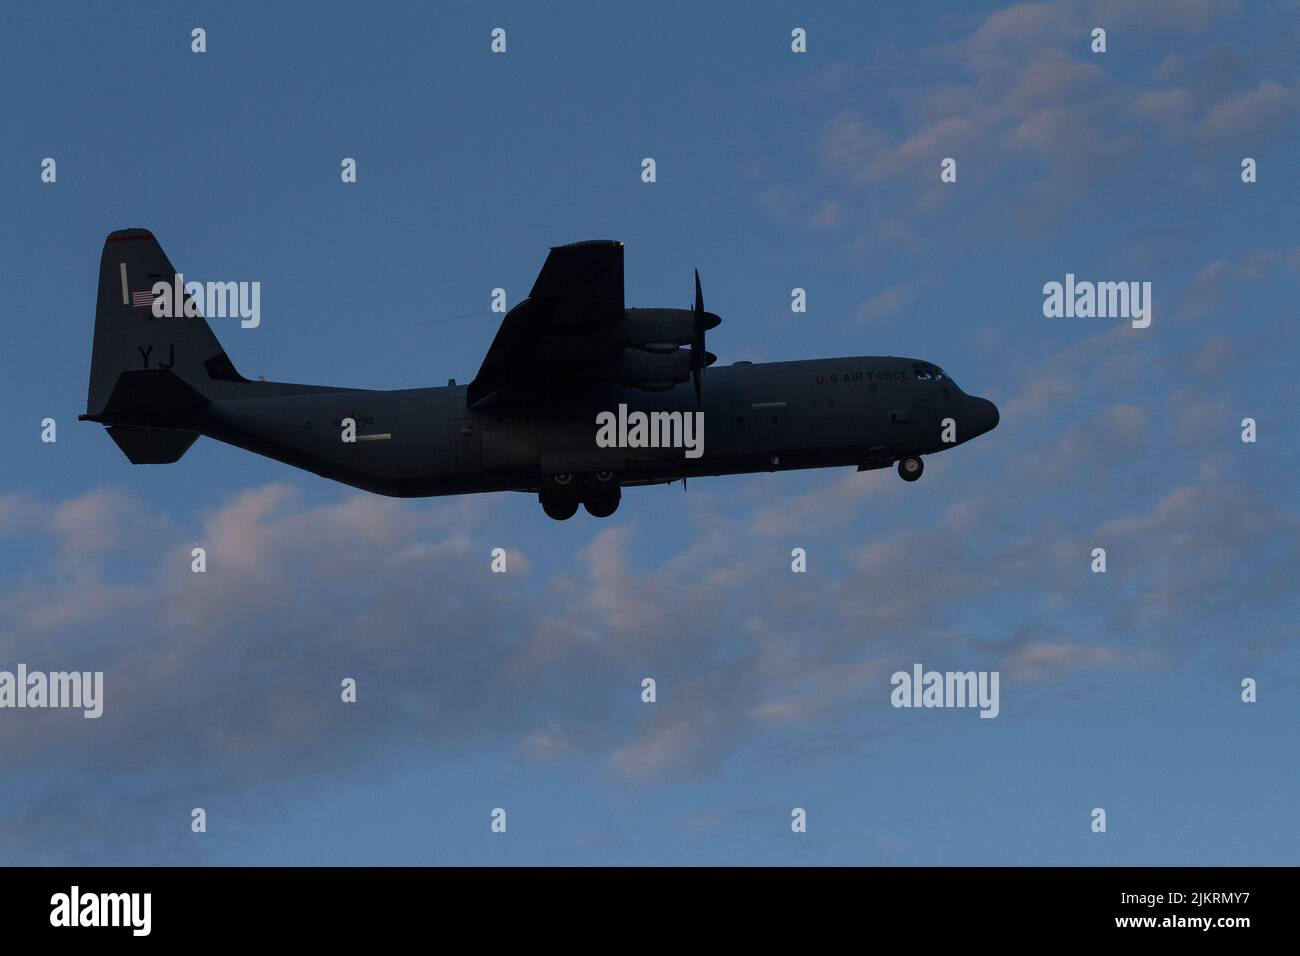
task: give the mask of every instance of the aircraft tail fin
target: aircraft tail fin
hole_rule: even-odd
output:
[[[102,252],[86,414],[80,418],[113,426],[108,432],[133,462],[175,461],[189,447],[198,433],[185,427],[191,413],[208,403],[214,382],[244,382],[201,314],[184,316],[187,295],[172,306],[175,317],[155,317],[153,285],[162,282],[174,287],[177,273],[151,231],[132,227],[109,234]]]

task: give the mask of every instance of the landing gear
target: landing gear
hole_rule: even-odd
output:
[[[544,477],[538,497],[544,511],[551,518],[557,520],[566,520],[575,514],[580,502],[574,474],[556,474]]]
[[[609,471],[603,471],[586,476],[580,485],[583,505],[590,515],[597,518],[610,517],[618,508],[621,498],[621,486],[614,473]]]
[[[924,466],[922,459],[918,456],[910,456],[899,460],[898,465],[898,471],[901,478],[906,481],[912,482],[920,478],[923,472]]]
[[[562,521],[572,517],[578,509],[579,501],[575,495],[551,493],[543,491],[539,493],[539,500],[545,513],[552,519]]]
[[[583,498],[583,505],[590,515],[597,518],[606,518],[611,516],[618,508],[621,498],[621,489],[616,483],[609,491],[589,494]]]
[[[605,518],[614,514],[621,500],[621,486],[614,472],[598,472],[587,475],[558,474],[544,477],[539,495],[539,500],[546,515],[556,520],[566,520],[575,514],[581,503],[592,517]]]

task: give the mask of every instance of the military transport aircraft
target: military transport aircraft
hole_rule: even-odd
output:
[[[101,260],[87,411],[80,419],[101,423],[132,463],[175,463],[201,434],[380,495],[410,497],[511,490],[535,493],[548,516],[567,520],[581,503],[592,516],[607,517],[618,508],[622,487],[666,483],[690,477],[839,466],[869,470],[897,464],[903,480],[919,479],[925,456],[993,430],[1000,416],[993,402],[965,394],[945,372],[930,362],[898,357],[861,357],[717,366],[704,337],[721,319],[705,310],[697,271],[692,309],[626,309],[623,297],[623,243],[591,240],[552,248],[528,296],[506,314],[476,377],[467,385],[387,391],[250,381],[238,373],[191,297],[171,310],[156,308],[176,272],[151,232],[132,227],[108,235]]]

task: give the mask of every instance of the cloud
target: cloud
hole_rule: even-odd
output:
[[[1188,320],[1198,320],[1214,315],[1231,306],[1234,299],[1244,298],[1249,286],[1280,277],[1292,277],[1300,274],[1300,244],[1279,249],[1257,249],[1248,251],[1232,258],[1214,260],[1201,269],[1185,290],[1178,312],[1179,317]]]
[[[1001,667],[1009,677],[1036,680],[1058,676],[1064,672],[1107,665],[1118,657],[1115,652],[1107,648],[1064,642],[1034,642],[1018,648],[1002,662]]]
[[[969,36],[942,49],[965,62],[972,72],[983,74],[1015,71],[1017,62],[1024,50],[1039,49],[1048,44],[1063,44],[1080,41],[1082,21],[1070,5],[1057,3],[1026,3],[1011,6],[993,13]]]
[[[830,111],[819,132],[816,150],[830,189],[837,182],[849,189],[838,201],[834,224],[858,231],[852,248],[859,256],[877,244],[896,245],[917,255],[953,236],[1000,235],[1008,239],[1041,233],[1087,202],[1100,181],[1141,160],[1156,162],[1162,146],[1185,150],[1188,140],[1270,139],[1292,135],[1300,90],[1269,76],[1269,70],[1290,70],[1276,50],[1259,55],[1230,48],[1217,41],[1199,51],[1166,54],[1157,68],[1136,75],[1112,68],[1113,52],[1103,56],[1089,51],[1090,29],[1104,24],[1124,46],[1192,39],[1241,7],[1218,2],[1125,4],[1065,1],[1021,4],[988,14],[956,39],[931,42],[916,58],[927,66],[923,80],[890,85],[885,74],[836,70],[818,99]],[[948,156],[958,160],[959,187],[939,181],[939,162]],[[1203,174],[1191,163],[1184,170],[1190,184]],[[946,218],[943,230],[929,228],[940,212]]]
[[[1034,425],[1045,417],[1057,415],[1070,399],[1080,393],[1086,380],[1124,383],[1127,377],[1123,367],[1127,363],[1140,362],[1149,354],[1150,342],[1125,323],[1096,333],[1027,365],[1015,390],[1000,403],[1004,427],[1020,423]]]
[[[1157,123],[1167,128],[1175,129],[1185,127],[1193,114],[1196,104],[1195,98],[1187,91],[1182,89],[1170,89],[1168,90],[1149,90],[1141,92],[1134,100],[1131,109],[1143,119]]]
[[[1270,80],[1263,80],[1254,90],[1240,94],[1214,107],[1202,124],[1202,132],[1213,138],[1279,137],[1290,132],[1289,128],[1300,111],[1300,90],[1282,86]]]
[[[855,324],[864,324],[897,314],[914,300],[921,287],[921,283],[910,282],[898,285],[877,294],[866,301],[858,308],[854,320]]]
[[[1078,47],[1074,14],[1050,5],[1029,4],[996,13],[966,39],[933,47],[928,56],[946,66],[956,66],[962,79],[941,78],[932,83],[889,91],[885,97],[901,104],[902,120],[887,126],[856,108],[839,113],[822,125],[819,152],[828,175],[845,180],[857,191],[873,228],[863,239],[889,238],[874,226],[878,221],[899,222],[907,216],[929,216],[956,203],[963,204],[962,217],[993,215],[982,208],[990,201],[986,184],[1009,183],[1016,205],[1015,228],[1034,228],[1079,198],[1080,189],[1102,170],[1134,154],[1137,141],[1134,129],[1116,129],[1112,116],[1119,95],[1106,69],[1069,51]],[[957,189],[939,179],[939,161],[950,156],[958,160],[958,181],[969,188]],[[896,240],[908,245],[920,244],[925,231],[916,227],[899,233]],[[994,228],[1007,220],[1005,191],[990,222]],[[856,204],[844,213],[864,217]],[[1054,45],[1069,38],[1071,47]]]
[[[1222,376],[1230,366],[1240,358],[1240,350],[1227,336],[1215,335],[1206,338],[1199,347],[1191,360],[1191,368],[1198,374],[1205,376]]]
[[[1249,58],[1227,46],[1215,45],[1190,55],[1173,52],[1166,54],[1159,64],[1151,71],[1152,75],[1167,83],[1188,89],[1196,101],[1202,102],[1236,91],[1248,89],[1251,82],[1251,67]]]
[[[1169,486],[1153,509],[1125,495],[1126,473],[1097,467],[1128,454],[1140,463],[1150,433],[1141,407],[1117,401],[1070,425],[1049,455],[1003,440],[979,469],[979,447],[934,462],[939,500],[885,472],[823,475],[801,494],[771,490],[794,476],[754,477],[743,500],[707,493],[690,499],[695,533],[660,557],[647,558],[636,522],[596,526],[574,561],[526,546],[479,501],[407,502],[348,493],[327,504],[309,504],[294,486],[275,484],[236,493],[188,526],[120,492],[102,491],[39,507],[66,519],[12,532],[54,544],[46,558],[57,565],[69,540],[91,545],[77,587],[51,589],[37,578],[9,582],[1,597],[10,663],[106,671],[104,717],[29,712],[0,721],[0,759],[26,786],[8,797],[0,834],[11,860],[193,862],[203,846],[163,835],[196,805],[252,815],[271,798],[416,748],[444,754],[470,746],[506,747],[523,760],[590,759],[612,779],[640,783],[716,773],[732,754],[776,732],[816,737],[822,722],[852,715],[866,733],[886,733],[887,675],[920,659],[939,667],[1005,668],[1003,693],[1025,694],[1098,667],[1143,667],[1233,619],[1242,593],[1264,608],[1264,621],[1286,619],[1289,582],[1300,568],[1295,510],[1245,494],[1222,468],[1194,471],[1183,486]],[[1050,622],[1097,613],[1085,555],[1099,541],[1112,555],[1106,630],[1089,636],[1055,633]],[[150,521],[163,540],[127,565],[119,560],[129,543],[108,532],[126,519]],[[1112,360],[1107,348],[1089,341],[1045,365],[1087,375]],[[1082,493],[1108,504],[1098,524],[1074,517]],[[490,547],[509,547],[511,572],[490,573]],[[341,704],[338,685],[345,675],[358,679],[359,704]],[[788,554],[795,545],[808,549],[810,572],[793,575]],[[208,548],[208,573],[189,571],[189,547]],[[640,703],[643,676],[658,680],[659,704]],[[1131,634],[1141,646],[1117,653],[1117,634]]]
[[[1201,393],[1178,392],[1170,399],[1173,415],[1173,437],[1180,443],[1196,445],[1208,438],[1214,440],[1223,435],[1229,434],[1232,420],[1227,401],[1220,397],[1207,397]]]
[[[774,184],[761,191],[758,198],[760,206],[773,216],[783,222],[796,224],[809,231],[816,232],[826,232],[836,230],[841,224],[843,210],[840,201],[833,199],[823,199],[809,212],[809,206],[798,192]]]
[[[1054,446],[1040,456],[1034,467],[1035,473],[1043,482],[1058,482],[1096,462],[1133,454],[1143,445],[1147,434],[1147,416],[1142,408],[1129,403],[1116,403],[1105,407],[1086,420],[1071,423]]]
[[[1197,481],[1171,489],[1150,510],[1104,521],[1093,533],[1093,540],[1107,543],[1113,572],[1116,564],[1135,569],[1161,566],[1159,579],[1146,578],[1139,588],[1129,583],[1125,597],[1110,609],[1109,619],[1124,629],[1178,633],[1184,641],[1221,633],[1243,606],[1250,606],[1257,619],[1251,630],[1259,630],[1258,617],[1271,618],[1268,609],[1293,607],[1296,603],[1293,580],[1300,567],[1300,551],[1293,547],[1300,525],[1296,511],[1227,485]]]
[[[0,535],[10,536],[30,531],[40,526],[42,519],[39,509],[39,503],[28,493],[22,492],[0,495]]]
[[[822,201],[818,208],[805,222],[806,228],[817,231],[833,230],[840,225],[843,214],[841,204],[836,200],[828,199]]]

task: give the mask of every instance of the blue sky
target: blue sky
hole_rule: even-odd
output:
[[[1293,4],[1057,2],[1003,8],[965,3],[671,6],[490,4],[48,4],[6,11],[0,57],[6,135],[0,153],[0,290],[9,306],[3,370],[5,465],[0,489],[0,668],[105,670],[105,715],[0,710],[0,859],[7,863],[428,864],[1296,864],[1298,536],[1295,301],[1300,8]],[[614,519],[551,522],[525,494],[398,502],[368,496],[203,439],[171,467],[132,467],[84,410],[99,251],[108,231],[149,227],[187,278],[262,282],[261,327],[211,323],[241,373],[279,380],[393,389],[471,379],[495,331],[490,289],[524,296],[549,246],[593,237],[625,240],[628,305],[686,306],[699,268],[708,307],[724,319],[708,341],[723,363],[870,354],[922,355],[1001,407],[999,430],[929,464],[914,486],[889,471],[744,476],[630,491]],[[889,674],[918,662],[939,670],[996,669],[1001,675],[1001,716],[890,708]],[[1042,316],[1042,285],[1065,277],[1153,283],[1152,326]],[[489,574],[491,548],[509,549],[510,572]],[[207,547],[209,573],[190,574],[189,551]],[[339,703],[343,676],[359,680],[358,704]],[[939,183],[939,160],[957,158],[958,183]],[[790,574],[791,548],[808,550],[809,573]],[[1088,572],[1091,548],[1107,548],[1107,574]],[[1108,29],[1106,54],[1089,52],[1091,27]],[[358,159],[358,183],[340,183],[342,157]],[[658,703],[640,702],[641,677],[657,678]],[[489,31],[507,29],[508,53],[490,54]],[[1239,702],[1245,676],[1259,680],[1259,703]],[[489,832],[492,807],[508,810],[508,833]],[[808,54],[789,51],[793,27],[808,29]],[[808,289],[808,313],[790,312],[791,288]],[[808,810],[808,833],[790,832],[791,808]],[[42,418],[58,420],[58,443],[40,443]],[[206,28],[208,53],[190,53],[192,27]],[[195,806],[208,810],[208,833],[189,832]],[[1245,416],[1259,421],[1259,442],[1240,442]],[[1258,161],[1259,182],[1240,182],[1244,156]],[[1108,833],[1089,832],[1096,806],[1108,810]],[[40,182],[42,158],[57,159],[57,183]],[[640,182],[644,156],[656,158],[658,182]]]

